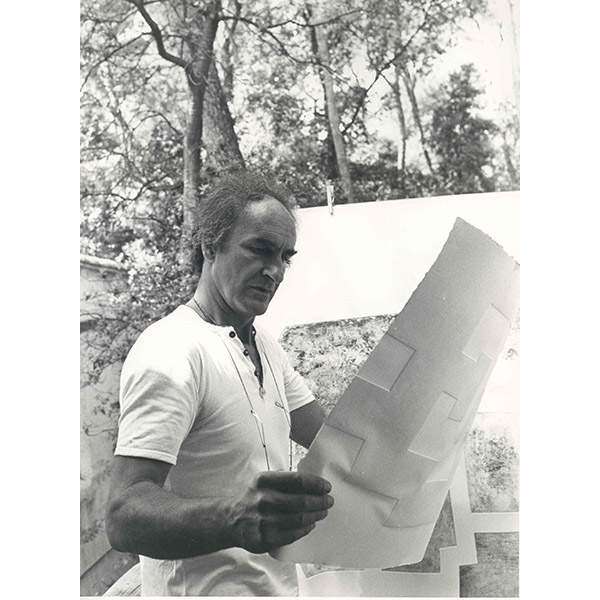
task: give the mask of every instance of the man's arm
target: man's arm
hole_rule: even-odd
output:
[[[325,415],[323,410],[316,400],[306,404],[290,413],[291,429],[291,436],[292,440],[306,448],[308,448],[319,430],[325,419]]]
[[[229,547],[241,547],[251,552],[262,553],[294,541],[310,532],[318,521],[325,517],[334,500],[328,495],[331,485],[322,478],[307,474],[280,472],[265,472],[258,475],[247,490],[240,490],[239,496],[202,499],[181,498],[162,487],[171,466],[167,463],[155,460],[135,457],[115,456],[106,521],[107,535],[112,546],[117,550],[163,559],[185,558],[209,553]]]

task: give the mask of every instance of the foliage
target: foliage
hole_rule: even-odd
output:
[[[464,70],[436,92],[429,115],[426,103],[421,108],[426,136],[439,162],[439,172],[429,173],[417,155],[407,162],[400,187],[398,175],[398,147],[373,123],[380,113],[390,113],[394,104],[376,89],[391,79],[395,66],[403,68],[411,85],[434,69],[437,60],[453,42],[463,19],[483,14],[484,0],[383,1],[336,0],[325,5],[321,16],[312,15],[303,1],[281,3],[265,0],[247,3],[223,0],[215,49],[217,69],[226,90],[240,148],[249,169],[267,172],[294,191],[299,207],[326,204],[325,179],[337,176],[331,160],[332,147],[311,33],[315,19],[324,19],[330,50],[330,69],[335,81],[340,119],[357,201],[367,201],[477,191],[487,182],[496,189],[514,189],[514,180],[505,167],[504,146],[493,149],[489,142],[494,126],[474,114],[482,92],[473,84],[474,70]],[[178,249],[186,218],[183,204],[184,138],[188,123],[189,89],[182,69],[158,55],[156,40],[131,0],[81,0],[81,248],[84,253],[117,259],[129,270],[129,289],[113,294],[111,315],[98,326],[99,339],[92,380],[111,362],[121,360],[139,331],[186,298],[195,280],[179,263]],[[163,0],[145,4],[161,30],[166,51],[188,60],[190,54],[184,39],[194,15],[210,6],[210,1]],[[517,171],[518,120],[512,119],[513,129],[506,141]],[[199,180],[199,198],[214,174],[207,170]],[[338,180],[334,181],[337,203],[345,201]],[[409,138],[419,136],[417,125],[409,123]]]
[[[92,480],[93,486],[90,486],[83,490],[80,501],[80,513],[82,521],[80,531],[80,541],[81,545],[88,543],[95,539],[104,527],[104,517],[94,518],[90,520],[89,516],[95,514],[96,503],[97,499],[93,490],[102,487],[107,481],[110,475],[109,462],[105,460],[100,460],[97,465]],[[101,515],[105,510],[101,510]]]
[[[482,91],[474,82],[475,70],[472,64],[462,66],[460,70],[450,75],[448,82],[441,86],[433,101],[430,138],[432,147],[437,154],[438,162],[436,171],[439,180],[440,192],[453,194],[477,192],[489,192],[495,189],[493,179],[494,174],[493,165],[494,151],[492,145],[492,137],[497,131],[497,126],[490,120],[477,115],[480,108],[479,101]]]
[[[520,132],[519,115],[517,107],[509,101],[505,101],[502,107],[503,113],[498,123],[497,145],[499,149],[494,156],[494,166],[497,173],[496,187],[498,191],[518,190],[520,185]]]
[[[171,312],[183,301],[191,296],[195,287],[196,276],[181,268],[176,258],[177,247],[172,248],[170,253],[149,249],[140,239],[123,246],[122,263],[127,269],[128,277],[126,289],[114,287],[106,296],[107,300],[104,310],[103,318],[98,321],[93,333],[88,342],[91,359],[89,368],[81,385],[88,385],[97,381],[107,366],[122,361],[137,337],[148,325]]]
[[[127,2],[83,0],[81,14],[81,63],[82,81],[81,104],[81,227],[82,251],[93,255],[118,257],[126,243],[140,238],[156,245],[156,238],[162,238],[161,248],[178,236],[181,225],[181,210],[178,202],[182,189],[182,126],[184,99],[181,80],[170,64],[160,60],[149,51],[152,41],[148,33],[140,30],[132,8]]]
[[[390,315],[378,316],[310,324],[291,327],[285,330],[281,338],[281,342],[296,370],[303,376],[315,397],[328,414],[389,326],[394,317]]]
[[[131,2],[82,0],[81,16],[81,251],[87,254],[114,258],[128,270],[128,287],[117,286],[109,292],[104,318],[98,321],[93,337],[88,335],[92,361],[83,384],[96,382],[105,367],[123,359],[137,336],[149,324],[169,312],[192,292],[194,278],[179,262],[178,251],[183,225],[183,142],[187,116],[188,92],[183,71],[157,55],[155,41]],[[184,8],[188,4],[182,1],[152,3],[151,10],[163,29],[167,50],[175,51],[180,43],[186,20]],[[210,177],[206,176],[201,187],[209,185]]]
[[[497,432],[491,432],[481,427],[475,426],[470,433],[465,448],[465,453],[472,510],[478,512],[519,511],[518,495],[518,453],[509,431]]]

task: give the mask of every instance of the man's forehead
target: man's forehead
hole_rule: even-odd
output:
[[[275,199],[267,197],[263,200],[250,203],[235,226],[239,233],[245,237],[259,238],[271,243],[280,244],[286,242],[294,246],[296,238],[296,225],[294,219],[285,206]]]
[[[287,207],[280,201],[270,196],[265,196],[260,200],[258,200],[248,203],[244,212],[249,216],[261,220],[261,221],[280,218],[294,222],[294,220]]]

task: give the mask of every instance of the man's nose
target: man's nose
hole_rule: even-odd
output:
[[[278,258],[270,261],[263,269],[263,275],[267,277],[273,281],[277,286],[281,283],[284,277],[286,264],[282,259]]]

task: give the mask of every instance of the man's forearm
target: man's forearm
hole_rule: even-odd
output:
[[[206,554],[236,545],[231,503],[229,498],[188,499],[179,497],[150,481],[144,481],[132,485],[120,499],[111,504],[107,517],[107,533],[112,546],[119,551],[137,554],[159,559],[179,559]]]
[[[291,438],[297,443],[306,448],[310,446],[317,433],[325,420],[325,415],[323,410],[315,399],[313,401],[291,412]]]

